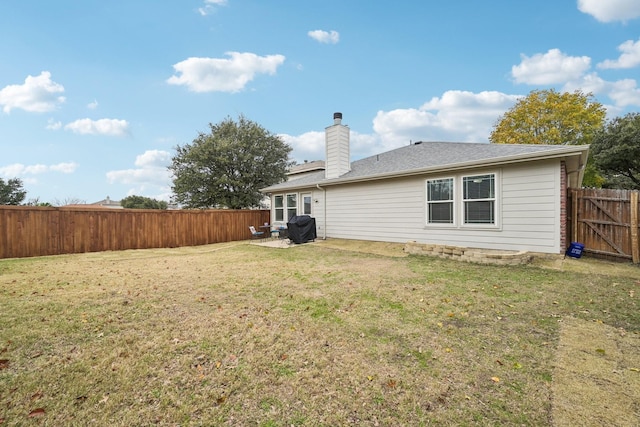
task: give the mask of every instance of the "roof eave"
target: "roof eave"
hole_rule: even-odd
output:
[[[544,160],[579,156],[577,183],[581,183],[583,177],[584,165],[586,165],[589,147],[588,145],[582,145],[578,146],[566,146],[550,152],[539,152],[520,154],[495,158],[435,166],[414,169],[398,172],[398,171],[364,176],[360,177],[341,177],[327,180],[327,179],[303,185],[294,185],[279,187],[275,190],[281,191],[306,187],[310,188],[318,186],[324,187],[329,186],[371,181],[392,178],[399,178],[425,174],[432,174],[436,173],[479,168],[485,168],[518,163],[534,160]],[[271,192],[268,187],[259,191],[263,192]],[[574,181],[573,186],[579,186]]]

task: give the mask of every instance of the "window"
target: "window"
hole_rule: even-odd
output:
[[[291,193],[284,195],[274,195],[274,201],[275,221],[282,222],[287,221],[293,216],[297,215],[297,193]]]
[[[495,174],[480,175],[463,177],[463,186],[464,224],[495,224],[496,197],[495,194]]]
[[[287,207],[287,220],[288,220],[292,217],[297,215],[297,194],[287,194],[286,196],[287,204],[286,209]]]
[[[499,222],[498,207],[498,197],[499,173],[483,173],[472,175],[458,175],[451,177],[432,179],[426,180],[426,226],[457,228],[464,227],[497,227]]]
[[[275,198],[274,199],[275,221],[280,221],[281,223],[284,219],[284,212],[283,195],[277,195],[273,197]]]
[[[453,178],[427,180],[427,222],[430,224],[454,224],[454,195]]]
[[[302,197],[303,201],[303,205],[302,214],[305,215],[311,215],[312,198],[310,194],[303,194]]]

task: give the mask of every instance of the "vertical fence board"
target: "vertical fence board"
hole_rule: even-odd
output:
[[[121,209],[32,207],[28,206],[0,206],[0,258],[11,258],[115,250],[192,246],[250,239],[249,226],[269,222],[269,210],[143,210]]]
[[[639,216],[639,201],[638,192],[633,192],[630,196],[630,217],[631,237],[632,255],[632,259],[633,263],[640,263],[640,250],[639,227],[640,227],[638,218]]]

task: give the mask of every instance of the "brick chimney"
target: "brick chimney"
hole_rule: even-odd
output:
[[[342,113],[338,112],[333,114],[334,121],[334,125],[325,128],[326,159],[325,164],[325,178],[330,179],[339,177],[350,171],[350,131],[348,127],[342,124]]]

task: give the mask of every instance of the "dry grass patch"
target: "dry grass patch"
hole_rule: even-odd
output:
[[[580,425],[624,426],[632,427],[640,424],[640,353],[640,337],[598,322],[588,322],[570,317],[563,319],[560,334],[560,340],[554,377],[554,395],[553,416],[555,425],[570,427]]]
[[[0,261],[0,360],[0,423],[14,426],[38,419],[49,425],[255,425],[264,426],[321,425],[545,425],[551,422],[552,381],[560,318],[571,315],[589,322],[598,320],[634,335],[640,323],[636,300],[628,291],[638,289],[638,279],[525,267],[482,266],[429,258],[397,256],[393,245],[383,247],[352,242],[327,242],[280,250],[241,243],[179,249],[116,252]]]

